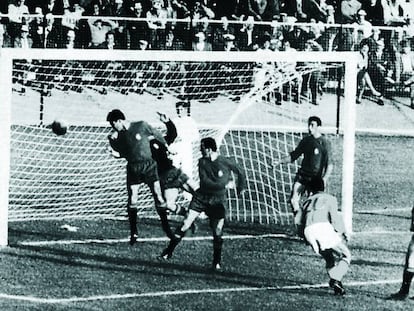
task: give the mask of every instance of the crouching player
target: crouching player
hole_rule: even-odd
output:
[[[300,217],[304,228],[303,234],[306,240],[315,252],[323,257],[326,263],[327,272],[330,278],[329,285],[334,291],[334,295],[345,295],[345,290],[341,281],[349,268],[351,258],[351,254],[345,242],[348,240],[348,236],[345,232],[345,229],[342,217],[338,210],[338,206],[337,199],[333,196],[324,192],[324,183],[322,178],[315,177],[308,185],[311,194],[304,202],[302,208],[298,213],[302,215],[296,214],[296,219]]]
[[[411,284],[414,274],[414,233],[413,233],[407,249],[406,258],[403,273],[402,284],[400,290],[394,294],[389,298],[397,300],[403,300],[408,297]],[[411,225],[410,230],[414,232],[414,205],[412,209]]]
[[[169,244],[165,250],[161,253],[161,258],[168,259],[172,257],[174,250],[197,217],[203,212],[209,217],[209,223],[213,236],[213,269],[217,270],[221,269],[221,257],[223,240],[222,238],[227,202],[227,188],[235,186],[239,195],[245,188],[245,175],[237,164],[231,159],[218,154],[216,142],[213,138],[209,137],[201,140],[200,148],[202,155],[198,164],[199,169],[200,187],[193,196],[189,208],[189,212],[181,227],[178,227],[175,233],[175,238],[170,240]],[[237,186],[232,180],[232,172],[237,175]]]

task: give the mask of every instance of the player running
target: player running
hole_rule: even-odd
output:
[[[287,163],[292,163],[298,159],[302,154],[303,156],[301,166],[296,174],[292,188],[290,202],[294,214],[300,209],[300,199],[307,188],[308,184],[313,178],[318,177],[322,178],[325,186],[333,168],[331,161],[331,144],[321,132],[322,120],[316,116],[311,116],[308,120],[308,127],[309,135],[303,138],[292,152],[288,155],[280,160],[275,160],[273,165],[279,165]]]
[[[411,225],[410,230],[413,234],[409,243],[406,255],[405,265],[404,266],[402,282],[400,290],[396,294],[391,295],[391,299],[399,300],[403,300],[408,297],[411,284],[414,274],[414,205],[412,209]]]
[[[202,155],[198,164],[199,169],[200,187],[194,195],[190,203],[189,212],[181,227],[178,227],[175,233],[175,238],[171,239],[168,246],[161,254],[162,259],[171,259],[174,250],[184,236],[186,232],[197,217],[203,212],[209,217],[209,222],[213,237],[213,269],[217,270],[221,269],[221,258],[223,239],[222,237],[227,201],[226,195],[227,189],[235,186],[231,172],[235,173],[237,177],[237,184],[236,188],[239,195],[244,191],[246,182],[244,174],[239,166],[231,159],[218,154],[216,142],[213,138],[208,137],[201,140],[200,148]]]
[[[333,196],[324,192],[324,181],[319,177],[314,177],[308,184],[308,189],[311,194],[303,204],[302,208],[298,212],[297,217],[300,218],[301,228],[303,228],[303,235],[314,251],[323,257],[326,263],[327,272],[330,278],[329,285],[334,291],[334,295],[345,295],[345,290],[341,281],[348,270],[351,260],[351,254],[345,242],[349,239],[346,232],[342,217],[338,210],[338,206],[337,199]]]
[[[125,158],[127,161],[127,179],[128,205],[127,209],[130,228],[130,245],[135,245],[137,238],[137,214],[138,204],[139,184],[146,183],[150,189],[155,202],[155,205],[158,212],[166,208],[166,203],[162,194],[156,163],[152,157],[149,141],[155,137],[161,144],[166,145],[166,142],[161,133],[152,127],[146,121],[131,122],[127,121],[123,112],[115,108],[107,114],[107,120],[114,130],[108,135],[109,142],[111,147],[111,154],[116,158]],[[167,230],[166,235],[172,235],[172,232]],[[166,227],[163,223],[164,232]],[[160,221],[164,221],[163,216]]]

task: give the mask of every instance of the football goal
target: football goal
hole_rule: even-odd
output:
[[[307,134],[307,119],[314,114],[322,118],[324,134],[332,141],[334,169],[326,190],[338,197],[348,230],[352,231],[352,206],[355,121],[356,57],[352,52],[329,53],[325,52],[199,52],[179,51],[173,52],[151,51],[34,50],[2,49],[0,56],[1,67],[0,100],[1,108],[0,165],[1,245],[7,245],[7,222],[49,219],[112,217],[125,217],[127,199],[125,161],[110,156],[107,137],[111,130],[106,120],[107,113],[114,108],[121,109],[130,121],[145,120],[161,130],[166,131],[156,112],[164,112],[177,124],[178,140],[185,143],[185,147],[176,147],[176,152],[182,152],[181,165],[197,181],[197,161],[199,157],[199,138],[211,136],[217,139],[221,154],[233,157],[245,170],[249,187],[243,197],[238,197],[234,190],[229,190],[228,218],[235,221],[290,225],[292,221],[289,199],[292,183],[300,162],[274,167],[271,163],[294,149],[301,138]],[[143,184],[140,189],[140,215],[150,217],[156,215],[150,193]],[[66,135],[57,136],[51,130],[50,125],[56,119],[63,120],[69,125]],[[188,204],[189,197],[181,194],[177,204]]]

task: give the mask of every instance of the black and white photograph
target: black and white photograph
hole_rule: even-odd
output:
[[[0,0],[0,310],[167,310],[235,310],[239,311],[283,310],[414,310],[414,186],[414,0]]]

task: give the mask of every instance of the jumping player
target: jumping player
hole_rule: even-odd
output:
[[[294,214],[298,212],[300,208],[300,198],[307,188],[308,184],[313,178],[318,177],[322,178],[325,186],[333,168],[331,161],[331,147],[330,143],[321,132],[320,127],[322,126],[322,122],[320,118],[316,116],[311,116],[308,120],[308,127],[309,135],[303,138],[296,147],[290,154],[278,161],[277,160],[273,163],[275,166],[287,163],[292,163],[298,159],[303,154],[303,159],[300,167],[295,177],[291,193],[290,203]]]
[[[245,190],[245,176],[240,167],[231,159],[218,154],[216,142],[213,138],[208,137],[201,140],[200,148],[202,155],[198,164],[199,170],[200,186],[194,195],[190,203],[189,212],[181,227],[178,227],[175,233],[175,238],[170,240],[169,244],[165,250],[160,254],[162,259],[171,259],[174,250],[184,236],[186,232],[197,217],[203,212],[209,217],[209,222],[213,237],[213,269],[217,270],[221,269],[221,257],[223,240],[222,238],[227,202],[226,193],[228,188],[235,186],[239,195]],[[237,187],[232,179],[232,172],[237,175]]]
[[[135,244],[137,239],[137,219],[138,197],[139,184],[146,183],[150,189],[154,199],[157,212],[166,208],[166,203],[163,197],[159,180],[157,169],[157,165],[152,156],[149,140],[155,137],[161,144],[166,145],[165,140],[161,133],[153,128],[146,121],[131,122],[127,121],[123,112],[115,108],[107,114],[107,120],[114,130],[108,136],[112,155],[117,158],[125,158],[127,161],[127,179],[128,205],[127,209],[130,227],[130,245]]]
[[[406,258],[403,273],[402,284],[400,289],[396,294],[391,295],[391,299],[399,300],[403,300],[408,297],[411,284],[414,275],[414,205],[412,209],[411,224],[410,231],[412,231],[413,233],[407,249]]]
[[[330,278],[329,285],[334,291],[334,295],[345,295],[345,290],[341,281],[344,276],[348,271],[351,260],[351,254],[345,242],[349,239],[345,229],[342,217],[338,211],[337,199],[333,196],[324,192],[324,181],[319,177],[314,177],[308,184],[308,191],[310,191],[310,195],[305,201],[299,214],[301,214],[301,226],[304,228],[303,235],[314,251],[323,257],[326,263],[326,269]]]
[[[175,164],[173,160],[173,156],[167,146],[162,144],[155,138],[150,141],[152,156],[157,163],[158,173],[160,179],[160,183],[168,209],[174,212],[177,212],[176,200],[180,189],[183,189],[193,195],[197,186],[194,181],[187,176],[181,169],[178,164]],[[167,129],[166,135],[164,137],[167,144],[169,146],[177,139],[177,130],[174,122],[163,113],[159,113],[160,121],[164,123]]]

